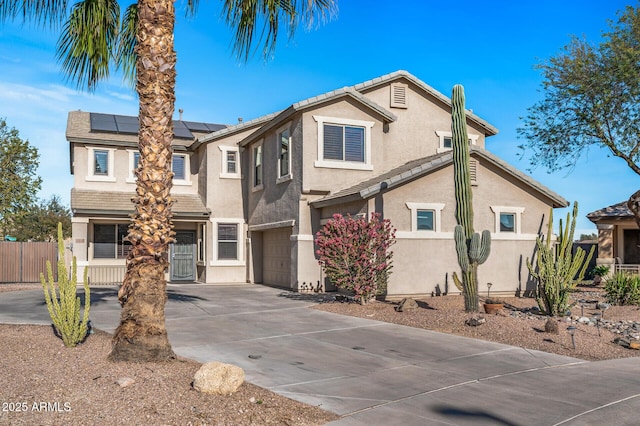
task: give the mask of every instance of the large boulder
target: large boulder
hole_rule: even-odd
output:
[[[204,363],[194,376],[193,388],[201,392],[220,395],[228,395],[234,393],[244,381],[245,373],[240,367],[228,364],[217,362]]]

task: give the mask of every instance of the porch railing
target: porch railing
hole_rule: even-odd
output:
[[[90,285],[118,285],[122,283],[126,272],[126,265],[90,265],[88,268],[88,280]]]
[[[621,272],[640,275],[640,265],[638,264],[615,264],[614,271],[617,272]]]

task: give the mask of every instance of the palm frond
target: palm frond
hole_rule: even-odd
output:
[[[137,27],[138,21],[138,5],[135,3],[127,7],[121,23],[120,31],[117,45],[116,64],[118,68],[123,70],[124,80],[130,83],[134,88],[136,77],[136,56],[135,52]]]
[[[74,5],[58,40],[57,53],[58,61],[62,63],[62,70],[69,80],[74,81],[78,88],[86,88],[90,91],[94,91],[98,82],[109,77],[109,63],[116,60],[116,55],[120,9],[117,0],[83,0]]]
[[[299,23],[305,23],[309,26],[326,21],[337,14],[337,3],[333,0],[223,0],[223,15],[226,22],[235,32],[233,40],[233,52],[245,61],[252,55],[256,27],[262,27],[258,43],[263,45],[262,55],[267,58],[275,48],[281,24],[285,27],[289,38],[292,38]]]
[[[66,14],[68,4],[68,0],[0,0],[0,22],[14,21],[21,18],[23,23],[35,23],[36,25],[49,26],[55,28],[62,23]]]

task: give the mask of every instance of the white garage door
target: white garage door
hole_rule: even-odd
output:
[[[263,281],[265,284],[290,288],[291,284],[290,280],[291,244],[290,238],[291,234],[291,228],[282,228],[263,232]]]

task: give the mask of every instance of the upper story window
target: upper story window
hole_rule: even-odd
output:
[[[278,155],[278,182],[282,182],[291,178],[291,140],[289,127],[277,131]]]
[[[256,145],[252,148],[253,180],[253,189],[258,190],[263,188],[263,149],[262,140]]]
[[[233,178],[238,179],[241,177],[240,170],[239,155],[239,151],[238,147],[232,146],[218,146],[221,151],[221,169],[220,178]]]
[[[371,157],[371,130],[375,122],[318,116],[313,116],[318,124],[318,160],[314,163],[316,167],[338,168],[364,170],[372,170]]]
[[[186,180],[187,172],[187,162],[188,156],[180,154],[174,154],[172,157],[172,171],[174,174],[173,180]]]
[[[104,148],[88,147],[88,171],[86,180],[91,181],[110,181],[115,182],[114,171],[114,161],[115,149],[109,148]]]
[[[436,131],[436,133],[439,138],[439,146],[437,150],[438,153],[451,150],[452,148],[452,135],[451,131]],[[469,134],[468,139],[469,145],[476,145],[480,135]]]
[[[435,231],[435,220],[434,222],[435,211],[430,209],[417,209],[416,213],[417,215],[417,230]]]
[[[495,218],[495,233],[504,233],[521,234],[521,217],[525,209],[521,207],[499,206],[491,206],[491,210],[494,212]]]

